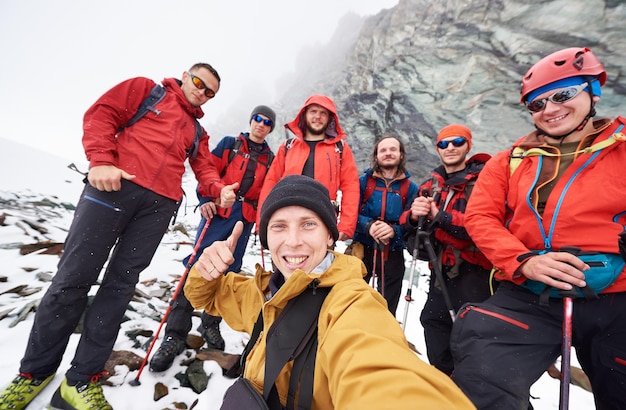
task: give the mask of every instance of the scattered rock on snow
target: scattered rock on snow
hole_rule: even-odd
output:
[[[211,360],[215,361],[222,368],[224,373],[230,369],[235,365],[239,363],[240,355],[230,354],[225,353],[221,351],[214,349],[207,348],[200,351],[196,354],[196,359],[204,361]]]
[[[169,391],[167,386],[160,382],[159,382],[155,384],[155,385],[153,398],[155,402],[159,400],[169,394]]]

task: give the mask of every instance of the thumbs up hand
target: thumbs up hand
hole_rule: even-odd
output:
[[[195,265],[200,275],[208,281],[212,281],[221,277],[235,260],[233,254],[243,230],[243,222],[238,221],[235,225],[231,234],[225,241],[214,241],[209,247],[205,249]]]

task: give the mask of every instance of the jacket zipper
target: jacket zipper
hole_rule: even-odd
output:
[[[529,329],[529,325],[504,315],[487,310],[479,307],[473,306],[467,306],[464,311],[459,314],[459,317],[462,318],[471,310],[473,310],[479,313],[499,319],[511,324],[522,329],[527,330]]]
[[[84,198],[87,200],[89,200],[95,203],[97,203],[111,209],[116,212],[121,212],[121,210],[120,208],[100,200],[89,195],[85,195]]]

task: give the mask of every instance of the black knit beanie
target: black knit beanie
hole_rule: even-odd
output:
[[[267,228],[270,217],[279,209],[289,206],[300,206],[308,209],[316,213],[329,230],[335,241],[339,238],[335,209],[330,199],[328,189],[322,184],[310,177],[299,175],[287,175],[278,182],[272,189],[264,201],[261,209],[260,218],[259,235],[262,246],[267,249]]]
[[[264,105],[260,105],[256,107],[255,107],[251,113],[250,118],[250,123],[252,120],[252,116],[253,118],[256,114],[260,114],[265,116],[272,121],[272,125],[270,131],[271,132],[272,132],[276,124],[276,113],[269,107]]]

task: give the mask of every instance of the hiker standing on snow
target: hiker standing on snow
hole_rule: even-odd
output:
[[[213,242],[227,239],[237,221],[244,221],[243,233],[239,238],[234,254],[234,261],[227,271],[239,272],[250,234],[256,218],[258,197],[266,174],[274,155],[266,141],[267,136],[275,127],[276,113],[269,107],[261,105],[254,108],[250,116],[250,132],[242,133],[237,137],[225,136],[212,152],[214,162],[225,184],[240,183],[236,201],[231,208],[218,208],[212,197],[202,196],[198,187],[199,208],[202,216],[197,230],[196,244],[205,224],[210,220],[210,224],[197,251],[198,256]],[[186,349],[186,337],[191,329],[193,308],[181,290],[177,296],[170,311],[165,330],[164,340],[157,352],[150,361],[150,371],[160,372],[170,368],[176,356]],[[202,312],[200,325],[197,329],[205,340],[210,348],[224,350],[225,344],[219,329],[221,318]],[[187,266],[190,256],[183,259],[183,264]]]
[[[592,120],[607,76],[604,66],[588,48],[567,48],[549,55],[531,67],[522,79],[521,100],[532,117],[536,130],[515,142],[512,148],[496,154],[485,166],[473,190],[465,218],[466,228],[476,244],[498,269],[494,277],[502,282],[496,293],[484,303],[467,305],[460,313],[454,325],[451,342],[455,364],[454,379],[479,409],[503,408],[524,410],[528,404],[530,387],[562,352],[563,299],[557,290],[574,290],[572,340],[579,361],[590,380],[597,409],[626,409],[626,276],[623,259],[619,256],[618,234],[623,233],[626,225],[626,179],[617,177],[626,163],[626,145],[624,141],[624,118]]]
[[[181,183],[188,151],[195,140],[197,152],[189,162],[206,195],[219,198],[222,206],[229,207],[235,199],[236,185],[224,185],[212,161],[208,145],[208,136],[195,120],[204,116],[200,106],[215,96],[220,84],[219,74],[208,64],[198,63],[182,74],[182,80],[167,78],[163,82],[166,93],[153,112],[149,112],[132,126],[125,127],[157,84],[144,76],[130,79],[117,85],[100,97],[85,113],[83,143],[90,168],[86,185],[77,206],[56,275],[39,305],[18,376],[0,394],[0,407],[22,409],[52,380],[62,359],[70,337],[85,310],[90,289],[97,281],[104,264],[108,261],[106,270],[91,305],[86,309],[83,330],[71,366],[51,402],[52,408],[94,409],[111,409],[98,380],[111,353],[126,309],[133,296],[140,272],[148,266],[182,198]],[[202,131],[200,140],[196,141],[196,127]]]
[[[388,135],[376,142],[371,157],[371,168],[367,169],[359,178],[360,190],[360,209],[354,241],[363,244],[363,260],[367,269],[365,280],[368,284],[373,274],[377,281],[375,286],[387,301],[389,311],[395,316],[398,303],[401,293],[405,269],[403,236],[405,231],[398,223],[408,198],[416,197],[418,186],[410,180],[410,175],[406,169],[405,145],[396,137]]]
[[[437,261],[429,261],[431,270],[428,297],[420,316],[420,321],[423,327],[429,362],[444,373],[451,375],[454,367],[449,345],[452,322],[449,310],[457,311],[465,302],[482,302],[490,296],[489,279],[491,264],[473,243],[464,226],[464,215],[473,184],[490,156],[481,152],[467,159],[472,146],[472,134],[470,129],[460,124],[450,124],[440,130],[436,140],[437,151],[442,164],[433,170],[430,177],[419,188],[420,193],[427,191],[428,195],[416,197],[407,211],[403,213],[401,220],[408,234],[407,244],[411,253],[416,245],[421,259],[428,260],[417,232],[421,217],[423,222],[423,228],[430,236],[437,257]],[[440,284],[435,274],[434,263],[441,273],[446,283]],[[448,292],[452,306],[447,306],[441,286]]]
[[[352,257],[330,250],[339,236],[334,205],[330,200],[328,190],[317,181],[302,175],[288,175],[272,188],[261,209],[259,232],[262,245],[269,250],[276,267],[274,272],[265,272],[259,264],[254,278],[234,273],[222,275],[235,260],[232,253],[241,230],[239,222],[228,240],[214,243],[206,249],[190,272],[185,291],[193,306],[223,317],[233,329],[259,335],[257,341],[251,336],[242,377],[228,390],[223,408],[251,408],[241,405],[253,392],[266,393],[270,402],[295,408],[294,397],[298,398],[298,408],[326,409],[369,408],[425,408],[472,409],[472,405],[448,377],[422,361],[410,350],[401,328],[389,313],[384,299],[363,281],[364,265]],[[312,348],[307,342],[303,354],[311,365],[300,367],[300,354],[288,366],[282,366],[290,357],[277,358],[279,352],[286,349],[288,354],[302,339],[290,340],[290,331],[283,329],[280,324],[312,316]],[[315,302],[298,304],[302,297],[314,298],[327,293],[321,305],[312,306]],[[252,332],[260,313],[262,331]],[[280,343],[286,339],[292,344]],[[248,382],[250,390],[243,389]]]
[[[260,207],[271,189],[283,176],[292,174],[309,176],[324,184],[329,190],[331,199],[340,210],[339,233],[339,240],[344,241],[353,237],[357,219],[359,191],[357,167],[351,150],[346,141],[347,137],[340,126],[335,104],[329,97],[321,95],[311,95],[305,103],[294,120],[284,125],[288,138],[281,144],[276,153],[276,157],[269,171],[258,202]],[[341,190],[341,203],[338,202],[337,194]],[[257,216],[257,227],[259,221]]]

